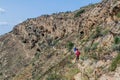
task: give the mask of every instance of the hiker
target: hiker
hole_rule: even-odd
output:
[[[80,52],[75,46],[74,50],[76,57],[76,61],[78,61],[79,60]]]

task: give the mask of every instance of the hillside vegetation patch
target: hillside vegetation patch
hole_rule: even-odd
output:
[[[74,17],[78,17],[83,13],[86,11],[83,9],[79,10],[74,16]]]

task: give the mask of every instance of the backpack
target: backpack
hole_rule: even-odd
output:
[[[77,48],[75,46],[74,51],[75,53],[77,49]]]

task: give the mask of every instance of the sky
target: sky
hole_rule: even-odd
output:
[[[81,9],[79,8],[87,5],[97,3],[102,1],[100,0],[75,0],[77,1],[71,0],[0,0],[0,35],[2,35],[11,31],[15,25],[16,25],[24,21],[28,18],[33,18],[37,17],[41,15],[48,14],[63,12],[70,11],[74,11],[78,9]]]

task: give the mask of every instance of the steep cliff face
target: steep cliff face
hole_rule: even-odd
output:
[[[52,78],[56,78],[58,80],[72,80],[70,79],[81,80],[85,79],[92,80],[98,79],[101,80],[105,80],[110,78],[110,74],[113,76],[113,80],[117,80],[117,78],[114,78],[119,73],[115,70],[117,66],[119,71],[119,64],[118,66],[119,61],[120,41],[120,21],[119,23],[120,15],[120,2],[116,0],[112,1],[113,0],[104,0],[103,2],[85,7],[84,7],[79,10],[72,12],[63,12],[56,14],[48,15],[44,15],[36,18],[28,19],[22,23],[19,24],[15,26],[11,32],[4,35],[0,37],[0,79],[3,80],[49,80],[52,76]],[[77,63],[73,64],[74,55],[72,51],[70,50],[76,45],[81,52],[80,61]],[[119,80],[120,76],[118,76]],[[111,73],[113,70],[112,75]]]

